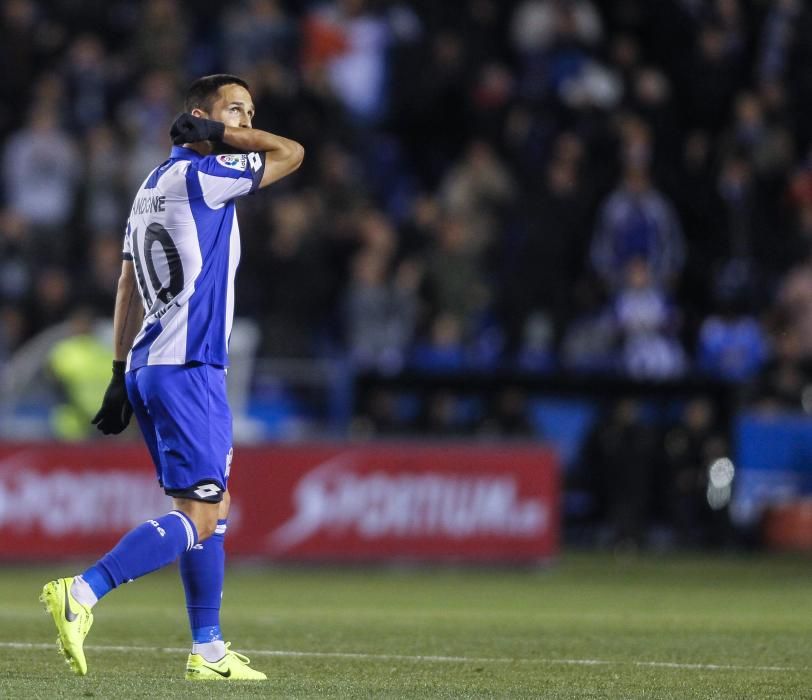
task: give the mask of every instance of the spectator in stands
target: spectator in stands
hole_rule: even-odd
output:
[[[7,134],[10,128],[17,123],[19,117],[11,107],[12,104],[26,103],[30,95],[32,81],[36,79],[46,48],[42,35],[42,18],[39,9],[33,0],[9,0],[0,7],[0,30],[4,39],[0,44],[0,67],[5,78],[0,86],[0,133]]]
[[[652,158],[652,167],[658,175],[663,171],[671,171],[673,159],[677,157],[681,144],[681,133],[677,115],[673,107],[671,82],[662,71],[652,66],[640,66],[635,68],[631,74],[627,102],[631,111],[650,127],[656,139],[657,158]],[[662,160],[668,164],[660,167]]]
[[[128,155],[125,165],[127,192],[137,190],[143,179],[143,172],[149,172],[166,158],[166,137],[167,131],[177,113],[176,96],[173,73],[165,71],[155,71],[146,74],[140,82],[138,92],[130,96],[119,109],[118,117],[133,147]],[[161,2],[155,2],[154,5],[161,5]]]
[[[650,133],[643,123],[629,120],[624,138],[624,173],[618,188],[613,191],[602,204],[590,250],[592,265],[609,289],[616,289],[622,283],[629,263],[636,258],[643,260],[648,267],[652,285],[666,290],[677,280],[684,262],[684,241],[679,220],[671,202],[653,186],[650,180],[648,166],[651,156]]]
[[[432,309],[438,313],[452,316],[465,328],[470,330],[475,321],[474,317],[481,311],[489,300],[489,290],[483,282],[483,251],[479,241],[472,240],[472,232],[459,217],[445,216],[439,226],[437,239],[428,254],[426,279],[430,292],[430,301]]]
[[[589,465],[599,513],[605,518],[608,529],[603,536],[605,544],[626,549],[634,549],[643,544],[651,511],[654,476],[658,466],[656,460],[659,437],[656,428],[645,421],[643,415],[643,405],[635,399],[623,398],[613,404],[602,419],[595,425],[584,446],[583,463]]]
[[[532,100],[554,99],[573,108],[598,106],[613,107],[620,97],[621,85],[620,78],[599,61],[595,46],[601,37],[602,29],[599,15],[590,0],[531,0],[520,5],[514,15],[512,25],[512,37],[522,64],[520,94]]]
[[[572,28],[572,32],[579,42],[591,46],[597,45],[602,36],[602,27],[600,15],[590,0],[576,0],[572,3],[565,0],[523,0],[515,9],[511,22],[512,39],[519,50],[528,53],[547,50],[554,44],[561,30],[560,25],[566,21]]]
[[[761,80],[774,80],[783,76],[787,69],[789,54],[793,45],[798,39],[798,28],[802,13],[802,2],[798,0],[778,0],[771,4],[762,28],[760,47],[760,53],[757,65],[758,75]]]
[[[115,132],[110,124],[102,123],[88,130],[84,142],[85,168],[85,216],[88,228],[93,235],[110,235],[118,241],[121,235],[122,213],[126,208],[126,174],[128,170],[125,155],[117,145]]]
[[[80,164],[76,146],[67,133],[60,128],[58,114],[50,104],[37,104],[31,109],[30,120],[24,128],[11,135],[5,145],[3,156],[3,181],[8,205],[11,211],[27,220],[30,225],[40,259],[63,260],[70,239],[65,230],[74,210]]]
[[[780,318],[785,319],[785,324],[781,331],[795,340],[791,345],[784,341],[787,348],[792,348],[792,353],[796,359],[805,360],[812,360],[812,258],[807,258],[791,269],[783,279],[778,290],[776,298],[776,313]]]
[[[258,65],[279,61],[286,66],[293,67],[296,49],[296,28],[294,23],[284,10],[278,0],[242,0],[226,9],[226,15],[224,21],[224,59],[228,72],[237,75],[251,74]]]
[[[417,294],[421,271],[419,265],[413,260],[405,260],[398,265],[393,281],[389,279],[388,253],[371,248],[367,248],[358,253],[353,262],[352,275],[345,300],[345,330],[349,355],[356,366],[362,369],[376,369],[386,372],[396,372],[403,367],[416,324],[418,311],[418,298]]]
[[[621,371],[631,377],[639,379],[671,379],[681,376],[686,370],[686,355],[676,335],[678,320],[676,312],[662,288],[653,284],[647,260],[639,257],[629,260],[625,270],[625,282],[611,300],[612,315],[617,327],[621,345],[620,356]]]
[[[241,289],[246,289],[250,304],[264,320],[264,352],[274,356],[293,357],[310,357],[314,354],[316,328],[325,315],[329,297],[334,292],[333,277],[335,273],[328,260],[328,250],[319,229],[320,210],[304,195],[289,195],[275,200],[270,216],[270,234],[259,248],[256,260],[246,260],[248,273]]]
[[[102,124],[108,116],[109,94],[112,87],[111,72],[114,65],[106,53],[104,45],[98,37],[92,34],[82,34],[74,40],[67,51],[67,61],[63,69],[71,128],[81,133]]]
[[[96,412],[99,393],[103,393],[109,381],[109,372],[106,367],[111,353],[111,344],[100,339],[94,332],[94,315],[89,309],[80,307],[70,315],[68,335],[54,344],[48,355],[48,369],[58,387],[62,402],[51,410],[51,420],[55,436],[65,440],[82,440],[91,436],[93,428],[91,421]]]
[[[739,154],[744,156],[752,163],[756,173],[766,176],[786,172],[792,163],[793,151],[792,137],[779,117],[772,122],[768,121],[762,98],[757,93],[746,91],[739,94],[736,98],[734,110],[734,121],[724,137],[721,146],[721,151],[726,154]]]
[[[671,174],[666,179],[669,191],[673,192],[676,206],[680,214],[686,241],[686,259],[678,291],[686,317],[686,324],[691,332],[700,325],[713,290],[712,275],[708,274],[709,262],[724,260],[726,243],[719,233],[723,225],[718,201],[715,157],[712,140],[706,131],[697,129],[683,135],[682,151],[678,162],[679,167],[671,169]]]
[[[440,187],[440,205],[446,213],[457,218],[465,228],[470,246],[480,251],[493,242],[501,228],[504,212],[515,196],[516,190],[513,179],[490,145],[482,141],[472,141],[462,160],[450,168]]]
[[[135,34],[131,40],[135,60],[142,70],[160,72],[177,70],[184,65],[189,39],[189,30],[191,25],[184,15],[181,4],[176,0],[147,0],[137,13],[134,24]]]
[[[574,374],[608,374],[617,373],[619,369],[618,350],[620,340],[617,323],[595,284],[589,278],[581,278],[573,291],[574,311],[572,321],[567,325],[560,348],[560,363],[565,370]]]
[[[722,230],[726,238],[726,258],[732,258],[749,263],[757,253],[758,202],[754,188],[755,184],[751,164],[747,158],[735,154],[726,158],[721,167],[718,184],[718,189],[721,205],[723,226]]]
[[[732,33],[730,28],[710,21],[700,28],[693,56],[690,62],[690,71],[686,73],[684,82],[688,95],[688,112],[691,116],[693,125],[714,132],[719,132],[725,125],[728,112],[735,94],[739,89],[743,80],[743,64],[741,53],[743,48],[736,38],[735,29]]]
[[[33,282],[34,273],[32,264],[34,243],[31,239],[31,233],[27,221],[21,216],[10,210],[0,211],[0,299],[4,302],[21,304],[28,298]]]
[[[805,396],[807,405],[806,388],[810,382],[809,369],[812,358],[812,258],[807,257],[790,270],[781,281],[773,306],[769,309],[767,326],[770,336],[772,353],[770,361],[766,364],[750,392],[753,403],[763,410],[787,410],[794,411],[805,410]]]
[[[734,382],[746,382],[756,378],[769,357],[770,350],[767,337],[758,319],[752,312],[751,290],[747,286],[747,280],[743,277],[730,279],[735,273],[735,267],[729,266],[726,274],[720,277],[716,285],[715,312],[707,316],[700,327],[696,362],[698,370],[719,379]]]
[[[383,114],[386,104],[385,87],[386,51],[390,41],[389,29],[384,19],[369,9],[367,0],[330,0],[319,5],[307,15],[305,25],[309,59],[318,65],[322,63],[331,87],[349,112],[363,123],[375,123]]]
[[[502,286],[501,314],[507,330],[511,347],[515,347],[519,338],[526,330],[526,321],[532,313],[545,313],[552,324],[553,340],[560,339],[573,313],[571,284],[581,273],[588,243],[590,212],[586,203],[587,195],[581,183],[578,156],[570,157],[562,155],[554,159],[548,166],[543,185],[534,189],[532,197],[524,203],[523,220],[523,239],[518,244],[514,262],[509,268]]]

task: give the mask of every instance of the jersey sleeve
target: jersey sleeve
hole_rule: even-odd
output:
[[[128,223],[125,234],[123,246],[122,255],[123,260],[128,261],[132,261],[133,259],[132,240],[131,227],[129,223]]]
[[[265,166],[265,152],[252,152],[251,153],[225,154],[207,156],[199,160],[197,166],[199,180],[204,200],[209,207],[217,208],[231,200],[254,192],[260,186]]]

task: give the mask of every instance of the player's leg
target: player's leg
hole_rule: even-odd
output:
[[[225,655],[226,651],[220,627],[219,615],[223,588],[225,558],[224,543],[231,496],[225,491],[219,504],[218,519],[215,532],[207,542],[192,549],[180,557],[179,566],[186,597],[186,604],[192,636],[192,654],[198,654],[208,661],[217,661]],[[222,369],[210,367],[206,369],[207,390],[209,398],[205,422],[210,441],[206,456],[201,454],[201,460],[208,459],[212,461],[206,473],[218,477],[226,486],[230,470],[232,453],[232,418],[226,395],[225,373]]]
[[[123,583],[132,581],[174,562],[179,556],[207,538],[214,532],[217,516],[217,504],[196,503],[191,507],[181,499],[175,499],[175,509],[164,515],[143,523],[126,534],[114,548],[83,573],[72,589],[73,596],[80,602],[91,607],[102,597]]]
[[[87,665],[83,650],[83,642],[93,622],[92,607],[105,595],[114,588],[167,565],[215,531],[218,508],[218,503],[203,503],[188,505],[179,499],[174,510],[140,525],[126,534],[113,549],[79,576],[64,578],[49,582],[43,589],[41,599],[53,617],[59,634],[57,642],[69,665],[79,676],[87,673]],[[128,393],[135,413],[161,478],[162,449],[160,433],[137,385],[134,372],[127,376]]]
[[[223,590],[225,559],[224,543],[231,496],[225,491],[220,502],[215,532],[210,538],[182,555],[179,561],[180,572],[186,596],[186,604],[192,636],[192,649],[187,662],[186,677],[191,680],[212,680],[225,678],[261,680],[266,676],[248,667],[247,659],[228,650],[220,628],[220,609]],[[209,440],[207,454],[199,456],[202,464],[207,459],[212,461],[206,474],[227,484],[230,469],[232,450],[232,419],[226,396],[225,373],[221,368],[205,367],[209,400],[206,424]]]
[[[227,528],[227,518],[230,501],[230,496],[226,491],[219,506],[217,523],[214,534],[203,543],[198,544],[191,550],[182,554],[179,560],[179,569],[185,593],[187,610],[192,636],[192,654],[198,654],[208,661],[217,661],[225,655],[226,651],[220,626],[220,609],[223,589],[225,558],[224,541]]]
[[[172,511],[137,527],[125,535],[114,548],[81,576],[89,591],[80,582],[75,588],[81,602],[91,605],[123,582],[134,580],[171,562],[214,533],[218,503],[176,497]],[[187,400],[194,407],[194,387],[188,385],[185,368],[173,366],[143,367],[127,375],[128,396],[156,468],[159,483],[167,490],[167,479],[177,479],[177,464],[192,457],[181,433],[186,429],[182,422],[183,401]]]
[[[128,532],[114,548],[79,576],[59,579],[50,582],[44,587],[41,599],[53,616],[59,635],[57,642],[60,650],[75,673],[84,676],[87,672],[87,665],[83,649],[83,642],[93,622],[92,609],[101,597],[123,583],[133,581],[174,561],[185,551],[189,551],[198,541],[198,531],[205,537],[216,528],[217,506],[213,504],[201,504],[204,508],[195,508],[190,514],[181,506],[163,516],[148,521]]]
[[[207,540],[180,557],[180,571],[186,595],[187,609],[193,638],[192,649],[187,660],[186,675],[187,680],[266,680],[266,675],[250,667],[250,659],[229,649],[230,643],[224,642],[220,628],[220,608],[223,586],[225,557],[224,546],[230,498],[227,491],[220,505],[215,533]]]

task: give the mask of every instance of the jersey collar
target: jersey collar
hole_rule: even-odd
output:
[[[195,160],[200,160],[203,156],[196,151],[191,149],[180,146],[173,146],[171,150],[170,157],[172,159]]]

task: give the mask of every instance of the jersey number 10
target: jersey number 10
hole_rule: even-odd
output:
[[[170,303],[182,290],[184,286],[184,277],[181,259],[176,246],[166,229],[160,223],[152,223],[147,227],[144,238],[144,261],[141,260],[137,229],[132,229],[132,244],[133,256],[138,282],[149,308],[153,306],[153,299],[150,292],[154,292],[155,296],[165,304]],[[153,255],[154,244],[159,244],[163,251],[167,264],[169,279],[168,286],[164,286],[157,272]],[[146,263],[146,269],[151,285],[147,287],[144,274],[144,262]]]

